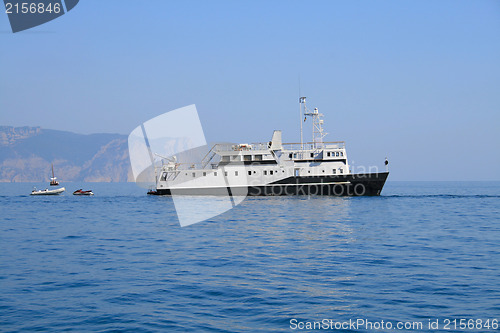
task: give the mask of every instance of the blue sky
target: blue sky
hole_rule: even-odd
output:
[[[325,115],[327,140],[346,140],[351,162],[356,166],[382,165],[385,156],[389,157],[393,180],[499,180],[500,150],[500,1],[160,1],[83,0],[70,12],[50,23],[12,35],[6,14],[0,15],[0,125],[32,126],[86,133],[106,132],[127,134],[141,123],[164,112],[195,103],[208,141],[256,142],[269,140],[274,129],[282,129],[284,141],[293,142],[299,140],[298,104],[299,76],[302,95],[308,96],[308,107],[318,107]]]

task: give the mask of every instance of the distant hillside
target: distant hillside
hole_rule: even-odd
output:
[[[0,182],[31,182],[48,181],[51,173],[51,165],[53,163],[56,177],[61,181],[116,182],[124,182],[131,180],[131,173],[127,143],[127,136],[116,134],[97,134],[85,135],[62,131],[43,129],[39,127],[18,127],[0,126]]]

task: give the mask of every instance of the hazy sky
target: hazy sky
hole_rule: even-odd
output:
[[[195,103],[208,141],[256,142],[269,140],[274,129],[282,129],[284,141],[294,142],[299,139],[298,95],[300,75],[301,94],[308,97],[308,107],[318,107],[324,114],[328,140],[346,140],[351,162],[356,166],[382,165],[385,156],[389,158],[393,180],[500,180],[500,1],[198,1],[163,1],[83,0],[70,12],[50,23],[12,35],[6,14],[0,14],[0,125],[23,126],[27,125],[85,133],[108,132],[127,134],[141,123],[164,112]]]

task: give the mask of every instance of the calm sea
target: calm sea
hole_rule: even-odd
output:
[[[500,310],[500,182],[388,182],[381,197],[258,197],[248,198],[234,209],[208,221],[183,228],[179,226],[171,198],[149,196],[134,184],[64,184],[70,192],[54,197],[29,197],[33,184],[0,184],[0,331],[201,332],[284,332],[311,331],[310,325],[316,325],[317,331],[338,331],[365,332],[435,331],[435,322],[443,332],[499,332]],[[94,190],[94,197],[76,197],[70,193],[80,187]],[[411,325],[414,329],[398,330],[396,324]],[[361,325],[346,327],[351,319]]]

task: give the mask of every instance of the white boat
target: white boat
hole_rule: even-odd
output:
[[[300,117],[301,139],[299,143],[282,143],[282,133],[278,130],[274,131],[271,141],[265,143],[219,144],[214,145],[200,162],[178,161],[176,156],[164,157],[151,150],[150,156],[156,155],[163,158],[161,167],[156,170],[156,189],[147,194],[160,195],[252,195],[256,196],[279,195],[307,195],[311,194],[341,196],[375,196],[380,195],[389,172],[359,173],[351,173],[344,141],[328,142],[322,141],[326,134],[323,129],[323,119],[317,108],[311,111],[305,105],[305,96],[299,99],[300,107]],[[308,118],[312,118],[312,142],[303,142],[302,123]]]
[[[62,188],[54,189],[55,190],[50,190],[46,188],[45,190],[38,190],[35,188],[31,193],[31,195],[58,195],[64,192],[65,190],[65,188],[63,186]]]
[[[52,177],[50,179],[50,186],[58,186],[59,184],[59,182],[58,182],[56,177],[54,175],[54,169],[52,164]]]

